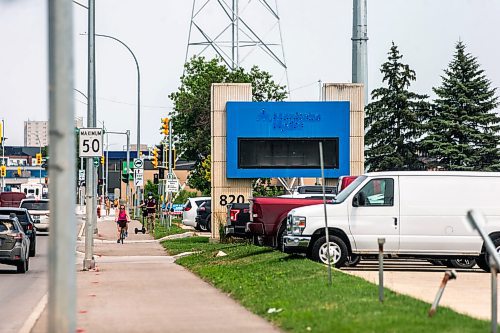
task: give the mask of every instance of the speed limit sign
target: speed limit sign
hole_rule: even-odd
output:
[[[99,157],[103,155],[102,142],[103,130],[100,128],[80,128],[79,145],[79,157]]]

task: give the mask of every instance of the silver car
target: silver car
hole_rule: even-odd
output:
[[[29,268],[29,249],[30,241],[28,237],[24,234],[23,229],[15,214],[8,215],[0,215],[0,263],[2,264],[13,265],[17,267],[17,273],[25,273]]]

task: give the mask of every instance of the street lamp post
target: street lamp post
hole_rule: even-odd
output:
[[[133,58],[135,62],[137,71],[137,148],[136,146],[137,154],[136,158],[140,158],[141,153],[140,144],[140,87],[140,70],[139,65],[137,59],[135,55],[129,47],[123,42],[117,38],[108,35],[100,34],[94,34],[100,37],[109,38],[118,42],[122,45],[129,51]],[[136,186],[136,199],[135,206],[137,207],[140,199],[138,194],[139,194],[138,188]],[[136,211],[136,208],[134,211],[134,216]]]

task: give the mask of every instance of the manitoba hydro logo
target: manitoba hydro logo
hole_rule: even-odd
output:
[[[292,113],[274,112],[267,112],[264,108],[257,116],[257,122],[262,122],[271,123],[274,129],[283,132],[303,129],[307,123],[313,123],[321,121],[321,115],[317,113],[309,112],[296,112]]]

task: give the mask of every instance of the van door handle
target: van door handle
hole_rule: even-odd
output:
[[[394,224],[394,225],[396,228],[398,224],[398,220],[397,217],[395,217],[393,218]]]

